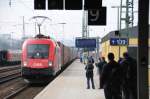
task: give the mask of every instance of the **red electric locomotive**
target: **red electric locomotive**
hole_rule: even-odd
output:
[[[46,36],[41,35],[37,35],[35,38],[26,40],[23,45],[22,50],[22,76],[30,81],[36,80],[33,78],[39,78],[43,77],[37,82],[41,81],[44,81],[45,77],[46,79],[46,80],[55,75],[61,68],[61,50],[58,44],[53,40]]]
[[[54,41],[54,40],[49,37],[42,35],[40,31],[40,26],[41,28],[42,24],[45,20],[50,18],[43,16],[36,16],[32,18],[37,20],[37,18],[43,18],[43,20],[39,23],[37,24],[39,29],[39,34],[34,38],[26,40],[23,44],[22,49],[22,62],[21,60],[22,66],[22,76],[29,81],[32,82],[36,81],[38,84],[41,81],[48,81],[49,79],[50,78],[60,71],[62,67],[60,66],[66,66],[64,65],[70,62],[75,58],[76,58],[76,49],[68,47],[59,42]],[[43,79],[40,79],[41,78]],[[38,79],[38,82],[37,81]]]

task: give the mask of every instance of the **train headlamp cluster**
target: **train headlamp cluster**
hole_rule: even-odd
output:
[[[52,66],[52,62],[50,60],[48,64],[50,66]]]
[[[22,64],[25,66],[27,66],[27,62],[26,61]]]

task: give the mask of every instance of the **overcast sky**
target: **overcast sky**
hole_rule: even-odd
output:
[[[35,30],[35,25],[33,20],[30,20],[32,16],[40,15],[49,17],[52,21],[47,20],[43,25],[41,30],[43,34],[49,35],[54,37],[55,39],[64,40],[70,40],[76,37],[81,37],[82,33],[82,11],[77,11],[55,10],[52,11],[52,10],[35,11],[34,8],[34,0],[11,0],[11,7],[9,6],[9,2],[10,0],[0,0],[0,13],[1,11],[0,20],[0,32],[1,34],[5,33],[9,33],[13,34],[13,38],[20,38],[22,37],[23,29],[22,30],[23,17],[24,15],[26,25],[25,26],[25,35],[28,36],[28,35],[33,36],[38,32],[38,29]],[[113,6],[119,6],[120,4],[120,0],[103,0],[103,6],[106,6],[107,8],[107,25],[105,26],[89,26],[89,28],[90,36],[93,37],[97,36],[102,37],[108,33],[109,32],[117,29],[117,9],[113,8],[110,7]],[[135,13],[135,20],[134,18],[135,26],[137,23],[137,13]],[[137,1],[135,0],[134,6],[135,4],[135,9],[133,10],[137,11]],[[65,23],[63,29],[63,25],[58,23]]]

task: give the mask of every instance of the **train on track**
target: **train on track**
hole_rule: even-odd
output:
[[[0,64],[1,66],[10,65],[20,64],[21,62],[21,50],[0,50]]]
[[[22,70],[22,77],[23,77],[30,82],[34,82],[34,81],[38,83],[41,81],[48,81],[48,79],[56,75],[66,64],[70,62],[77,57],[77,49],[72,47],[68,47],[61,43],[62,42],[57,42],[49,37],[39,34],[34,38],[28,39],[23,43],[22,50]]]

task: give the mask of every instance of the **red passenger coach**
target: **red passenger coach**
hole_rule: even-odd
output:
[[[0,65],[4,66],[5,65],[14,65],[17,64],[15,65],[20,64],[21,60],[21,50],[12,50],[8,49],[6,50],[0,50]]]
[[[59,45],[53,40],[47,37],[43,36],[41,37],[34,37],[36,38],[26,40],[23,45],[22,50],[22,76],[30,81],[31,80],[34,78],[46,78],[55,75],[61,68],[61,51]]]

